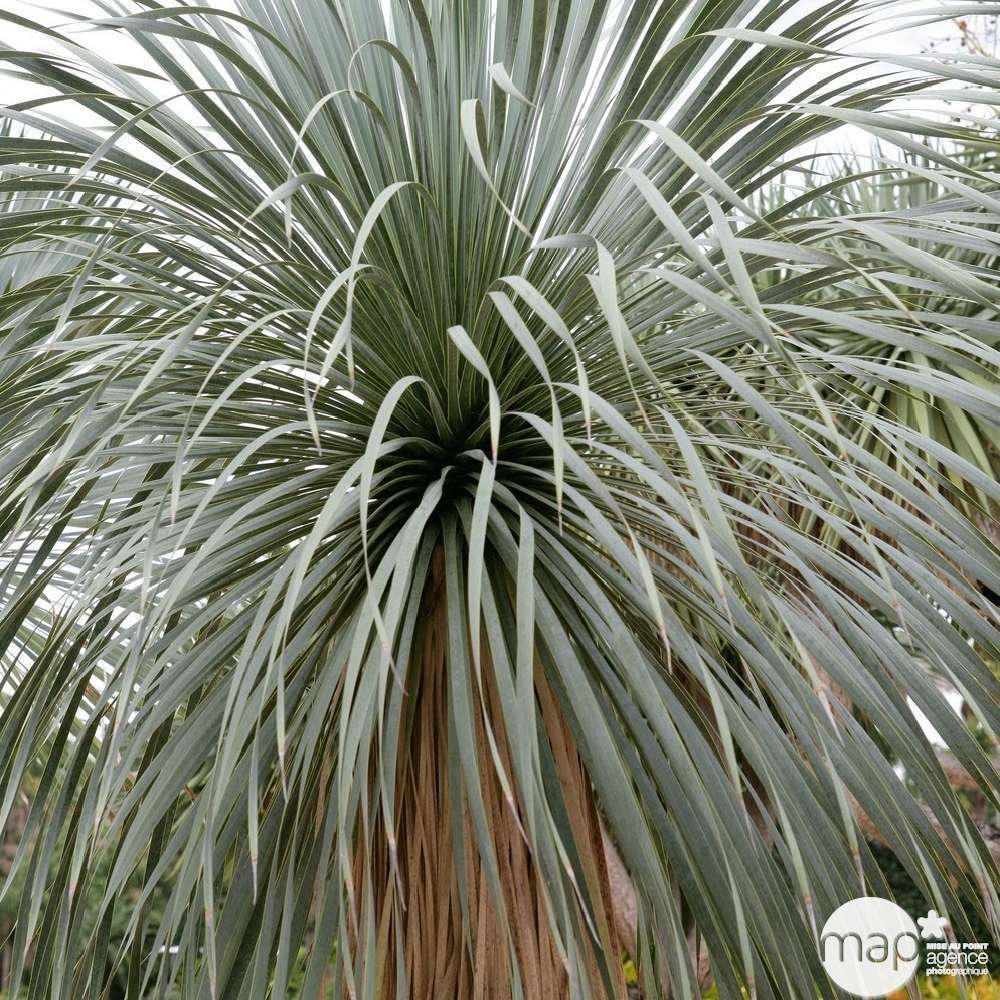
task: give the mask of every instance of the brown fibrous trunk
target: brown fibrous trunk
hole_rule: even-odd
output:
[[[551,927],[544,889],[517,805],[505,796],[487,740],[486,724],[494,736],[505,773],[512,774],[499,703],[485,652],[482,663],[481,706],[476,728],[479,775],[509,931],[507,935],[488,881],[464,793],[461,817],[453,816],[454,777],[449,760],[447,628],[445,588],[433,585],[427,596],[418,667],[407,679],[407,705],[398,756],[395,831],[395,871],[389,835],[380,827],[369,843],[359,843],[355,855],[355,886],[370,878],[376,902],[377,997],[397,997],[399,964],[406,970],[405,996],[411,1000],[511,1000],[513,993],[512,963],[518,968],[524,1000],[569,1000],[569,974]],[[562,789],[589,896],[596,910],[588,916],[597,936],[589,944],[584,974],[592,998],[627,996],[600,824],[589,779],[558,705],[539,671],[536,677],[537,702]],[[467,890],[469,911],[463,914],[458,875],[461,866]],[[354,936],[357,957],[364,952],[365,942]]]

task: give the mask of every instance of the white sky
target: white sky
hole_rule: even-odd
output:
[[[891,16],[882,11],[884,29],[879,25],[867,37],[861,36],[846,50],[858,54],[878,53],[882,57],[919,55],[932,44],[940,49],[955,50],[958,46],[958,31],[953,21],[943,21],[915,28],[906,28],[907,21],[926,20],[930,13],[942,10],[941,0],[896,0]],[[51,27],[65,27],[69,19],[67,10],[78,17],[101,17],[107,15],[91,0],[0,0],[1,9]],[[111,62],[153,68],[147,55],[126,31],[70,27],[66,33]],[[66,49],[36,31],[0,22],[0,39],[10,47],[66,55]],[[872,140],[868,134],[854,127],[842,126],[834,135],[825,137],[822,143],[822,152],[850,152],[865,158],[872,149]],[[7,75],[10,65],[0,60],[0,107],[44,96],[46,91],[37,85]],[[67,101],[40,109],[41,113],[69,119],[79,125],[109,128],[94,114]],[[791,22],[819,6],[825,0],[801,0],[783,20]],[[237,10],[238,0],[212,0],[199,4],[189,1],[192,7],[207,6]],[[173,92],[170,85],[144,80],[148,90],[159,97],[167,97]],[[201,118],[192,107],[189,112],[194,123],[202,122]],[[818,144],[814,143],[805,148],[818,152]],[[130,140],[126,137],[121,144],[127,146]],[[619,4],[629,0],[610,0]]]
[[[850,48],[855,51],[876,51],[882,54],[916,55],[930,42],[940,44],[957,36],[953,23],[944,22],[928,27],[908,29],[880,31],[867,41],[858,42]],[[53,4],[29,2],[25,0],[0,0],[0,5],[5,11],[28,18],[48,26],[67,24],[65,11],[70,10],[77,16],[104,16],[91,0],[56,0]],[[143,51],[125,32],[104,30],[93,35],[90,41],[101,55],[111,61],[141,66],[149,64]],[[59,47],[36,32],[8,24],[2,24],[2,41],[13,47],[53,52],[61,51]],[[10,78],[0,63],[0,105],[16,103],[39,95],[39,90],[26,82]],[[899,0],[897,7],[901,20],[924,14],[937,8],[933,0]],[[819,6],[820,0],[802,0],[792,16],[799,16],[813,6]],[[212,0],[207,6],[236,10],[236,0]],[[79,28],[71,32],[84,40]]]

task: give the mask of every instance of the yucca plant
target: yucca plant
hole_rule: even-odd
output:
[[[845,216],[862,221],[877,217],[901,240],[918,234],[921,248],[935,259],[930,267],[916,257],[905,270],[896,269],[898,302],[913,319],[896,324],[898,336],[888,340],[880,327],[886,303],[858,282],[849,321],[832,320],[826,302],[819,301],[793,320],[798,337],[815,336],[818,346],[921,372],[930,367],[952,379],[969,381],[988,394],[994,382],[993,371],[971,371],[949,345],[966,337],[996,347],[1000,334],[992,307],[974,298],[956,300],[932,272],[944,262],[958,267],[964,275],[988,277],[995,272],[1000,240],[989,213],[969,212],[961,200],[964,195],[992,208],[991,199],[983,201],[981,192],[966,186],[970,176],[996,174],[996,143],[981,143],[978,148],[957,146],[953,143],[933,144],[922,152],[880,150],[877,144],[866,157],[820,157],[815,167],[828,172],[824,195],[797,199],[798,192],[777,184],[763,193],[763,203],[776,209],[790,208],[813,228],[841,227]],[[993,416],[935,399],[934,384],[875,384],[863,370],[858,372],[852,394],[869,393],[868,409],[913,430],[961,456],[987,478],[995,478],[998,466]],[[941,467],[941,482],[923,484],[942,489],[972,516],[993,524],[991,500],[970,483],[967,475]],[[905,458],[897,463],[894,449],[867,424],[858,427],[858,440],[907,477],[911,465]],[[834,308],[843,308],[844,287],[832,288],[827,296]],[[923,456],[937,469],[937,457],[924,451]],[[937,335],[932,340],[922,335],[930,329]],[[786,183],[802,187],[792,175]]]
[[[645,996],[695,997],[710,977],[722,998],[833,996],[815,945],[825,917],[849,897],[889,892],[858,829],[874,830],[959,933],[970,892],[997,926],[997,861],[947,779],[913,705],[934,725],[965,774],[996,805],[1000,776],[942,690],[956,690],[989,742],[998,728],[998,685],[983,659],[995,643],[996,549],[938,481],[984,506],[998,491],[983,468],[870,402],[873,392],[921,392],[938,407],[994,423],[997,354],[981,333],[995,322],[996,172],[940,153],[934,165],[962,185],[932,210],[983,252],[974,271],[940,253],[939,225],[918,212],[902,228],[890,212],[829,214],[824,185],[770,205],[767,187],[845,121],[902,146],[975,141],[989,126],[921,112],[941,79],[990,89],[1000,68],[984,57],[843,61],[830,53],[893,12],[882,2],[711,2],[238,0],[235,9],[106,0],[92,28],[131,35],[146,54],[142,68],[109,63],[97,34],[40,27],[38,47],[0,48],[4,63],[52,93],[2,110],[29,138],[0,137],[0,190],[19,199],[0,238],[4,255],[31,253],[39,272],[0,299],[0,637],[3,643],[2,816],[32,767],[43,769],[9,883],[25,884],[15,925],[13,991],[30,975],[31,997],[101,998],[121,971],[130,997],[285,997],[294,971],[306,996],[507,998],[624,997],[623,955],[633,958]],[[815,325],[948,356],[948,370],[889,363],[824,339]],[[948,328],[907,305],[913,283],[934,287],[935,312],[961,318]],[[110,934],[123,907],[129,915],[123,941]],[[73,261],[52,277],[45,255]]]

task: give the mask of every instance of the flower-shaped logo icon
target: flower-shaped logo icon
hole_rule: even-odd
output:
[[[939,915],[936,910],[930,909],[925,917],[921,917],[917,918],[917,922],[920,927],[921,937],[926,940],[929,939],[945,939],[945,928],[948,924],[947,918]]]

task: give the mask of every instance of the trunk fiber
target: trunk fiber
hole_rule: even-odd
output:
[[[369,845],[359,844],[355,859],[355,886],[362,885],[367,867],[376,899],[378,983],[374,994],[387,1000],[396,996],[399,966],[405,969],[409,1000],[511,1000],[513,993],[510,956],[463,795],[462,816],[453,815],[455,768],[449,762],[447,629],[445,588],[432,586],[426,599],[420,668],[408,681],[409,723],[404,725],[399,755],[396,830],[398,875],[391,870],[386,832],[380,828]],[[567,1000],[571,997],[569,978],[551,929],[541,880],[514,808],[507,801],[497,778],[481,715],[477,720],[477,753],[482,789],[524,1000]],[[539,672],[535,681],[538,705],[559,778],[589,893],[598,912],[591,914],[599,940],[589,945],[585,975],[590,998],[627,997],[599,820],[587,775],[555,699]],[[483,703],[508,776],[511,772],[509,754],[488,659],[483,658]],[[463,869],[469,900],[467,916],[462,911],[457,873]],[[609,985],[598,970],[598,954],[604,955],[613,980]]]

